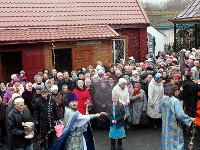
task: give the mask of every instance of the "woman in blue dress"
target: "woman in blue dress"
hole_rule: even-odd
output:
[[[107,113],[108,111],[108,117],[110,121],[110,131],[109,136],[111,139],[111,150],[115,150],[116,142],[117,140],[118,150],[122,150],[122,139],[126,136],[124,128],[124,119],[125,111],[124,106],[120,103],[119,102],[119,95],[113,95],[112,98],[112,104],[111,102],[108,106]]]

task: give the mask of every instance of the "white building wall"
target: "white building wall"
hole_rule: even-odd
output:
[[[151,34],[151,35],[155,37],[155,41],[156,45],[155,46],[155,54],[154,54],[156,57],[159,51],[164,51],[165,37],[166,36],[159,31],[153,27],[152,26],[148,26],[150,27],[147,27],[147,32]]]

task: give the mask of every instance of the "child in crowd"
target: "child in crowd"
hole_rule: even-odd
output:
[[[120,103],[119,102],[119,94],[118,96],[117,94],[112,96],[112,103],[109,104],[107,109],[108,117],[110,121],[110,131],[109,136],[111,139],[111,150],[115,150],[116,142],[117,139],[118,150],[122,150],[122,139],[126,136],[124,128],[124,119],[125,111],[124,106]]]

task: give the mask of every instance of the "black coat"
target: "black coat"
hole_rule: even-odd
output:
[[[64,80],[60,80],[58,83],[58,90],[61,91],[62,91],[62,87],[63,85],[67,85],[69,90],[72,91],[73,91],[74,87],[73,85],[73,81],[69,79],[68,80],[62,79]]]
[[[148,101],[148,88],[149,82],[140,81],[141,87],[141,89],[143,89],[145,93],[147,99]]]
[[[189,80],[185,80],[182,84],[183,90],[181,98],[182,96],[182,98],[187,111],[188,111],[188,115],[191,117],[195,117],[196,116],[197,104],[198,100],[199,100],[198,96],[198,92],[200,92],[200,85],[194,83],[193,81]]]
[[[115,112],[117,124],[115,125],[118,127],[120,127],[124,125],[124,119],[125,111],[124,107],[121,103],[117,102],[119,103],[115,106],[115,111],[117,112]],[[110,123],[112,126],[112,120],[114,120],[113,115],[113,102],[111,102],[108,106],[107,110],[108,116],[109,121],[110,119]]]
[[[22,97],[24,100],[25,105],[26,105],[31,112],[32,115],[33,111],[32,102],[34,95],[35,91],[34,87],[33,90],[31,92],[25,89],[26,90],[22,93]]]
[[[51,122],[53,122],[55,120],[59,120],[60,118],[60,116],[59,116],[55,100],[51,98],[51,101],[49,97],[47,100],[45,100],[41,97],[40,97],[37,99],[36,100],[34,108],[34,112],[33,117],[34,115],[34,120],[35,122],[42,121],[48,122],[50,117]],[[50,105],[49,103],[50,100]]]
[[[9,112],[8,117],[8,129],[11,134],[11,143],[13,148],[18,148],[26,146],[31,144],[32,142],[32,140],[24,138],[25,134],[24,131],[24,127],[22,126],[22,122],[32,122],[33,120],[33,119],[29,110],[26,107],[23,111],[23,113],[21,113],[15,108],[14,108]]]
[[[107,109],[108,104],[111,102],[112,98],[112,94],[108,89],[108,88],[103,89],[100,87],[98,88],[97,88],[95,93],[95,97],[93,101],[94,105],[94,109],[96,110],[96,113],[105,112]],[[102,105],[105,105],[105,107],[102,107]]]
[[[92,101],[94,100],[96,90],[94,86],[92,85],[90,85],[89,90],[88,88]]]

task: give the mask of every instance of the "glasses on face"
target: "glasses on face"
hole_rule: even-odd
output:
[[[23,105],[17,105],[17,107],[24,107],[24,103]]]

